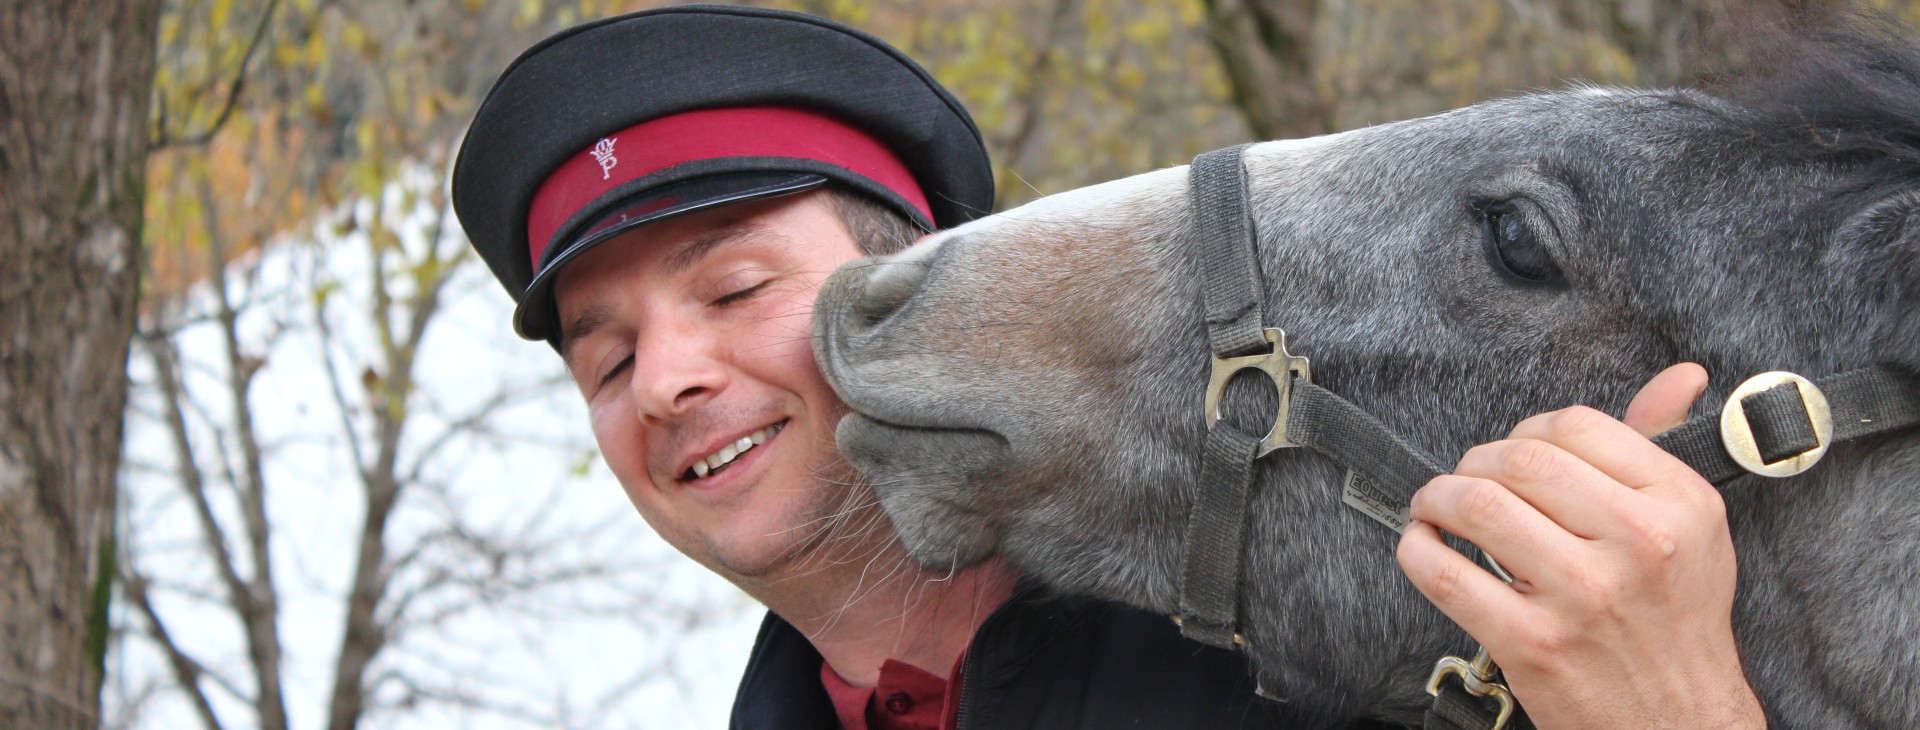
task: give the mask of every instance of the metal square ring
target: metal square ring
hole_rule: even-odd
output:
[[[1808,379],[1790,372],[1770,371],[1753,376],[1740,384],[1728,398],[1722,410],[1720,421],[1721,439],[1730,457],[1742,468],[1754,474],[1776,478],[1797,475],[1813,467],[1827,452],[1832,440],[1833,424],[1829,402],[1822,391]],[[1787,384],[1795,386],[1813,429],[1817,446],[1807,451],[1770,463],[1763,460],[1742,402],[1745,398]]]

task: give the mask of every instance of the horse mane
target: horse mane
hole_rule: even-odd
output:
[[[1745,68],[1702,85],[1707,96],[1677,92],[1667,97],[1675,104],[1717,117],[1733,133],[1720,142],[1759,153],[1758,158],[1822,170],[1825,195],[1792,218],[1775,222],[1786,237],[1817,236],[1842,249],[1861,275],[1877,279],[1873,299],[1892,306],[1872,316],[1879,323],[1876,348],[1886,358],[1920,369],[1920,312],[1920,32],[1884,12],[1853,11],[1842,13],[1806,13],[1786,23],[1757,22],[1739,33],[1746,60]]]
[[[1791,160],[1827,163],[1867,188],[1920,180],[1920,34],[1890,15],[1877,12],[1858,12],[1841,15],[1810,15],[1785,25],[1761,25],[1743,33],[1749,66],[1708,85],[1705,91],[1733,105],[1716,110],[1767,152]]]

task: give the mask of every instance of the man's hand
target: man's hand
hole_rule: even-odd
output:
[[[1680,424],[1708,381],[1704,369],[1688,362],[1662,371],[1635,396],[1623,423],[1591,408],[1575,407],[1531,417],[1515,427],[1507,439],[1469,450],[1452,474],[1433,479],[1412,497],[1411,522],[1398,547],[1398,560],[1409,578],[1438,608],[1484,645],[1535,723],[1542,728],[1605,727],[1764,727],[1764,715],[1745,679],[1730,626],[1737,567],[1722,499],[1714,488],[1684,464],[1652,444],[1647,438]],[[1499,561],[1517,580],[1510,586],[1441,541],[1440,529],[1472,541]]]

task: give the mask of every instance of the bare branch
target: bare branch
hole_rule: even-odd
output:
[[[236,480],[242,510],[251,570],[246,589],[250,599],[236,607],[247,637],[250,658],[257,685],[256,707],[261,727],[270,730],[285,730],[288,726],[281,675],[282,652],[277,624],[278,592],[274,581],[270,550],[270,528],[265,511],[266,491],[262,452],[256,434],[250,399],[251,384],[260,362],[244,355],[237,328],[238,313],[232,304],[222,238],[215,213],[217,201],[210,178],[202,175],[197,182],[208,213],[204,218],[209,249],[209,278],[217,308],[217,319],[226,349],[227,382],[235,434],[241,453],[245,480]]]
[[[1314,61],[1311,44],[1315,18],[1321,11],[1320,0],[1280,2],[1272,0],[1202,0],[1207,10],[1210,40],[1232,86],[1234,102],[1257,139],[1301,137],[1324,132],[1330,126],[1328,102],[1313,88],[1311,72]]]
[[[180,383],[178,354],[171,341],[164,336],[141,338],[154,364],[167,427],[172,439],[175,455],[175,477],[192,504],[201,529],[203,545],[227,589],[230,609],[244,616],[253,611],[251,596],[235,565],[223,531],[213,513],[206,491],[203,475],[195,456],[187,424],[180,406],[186,398]]]
[[[140,681],[137,687],[128,690],[126,673],[109,670],[108,674],[109,686],[114,687],[117,700],[117,712],[102,719],[102,727],[108,730],[130,730],[138,726],[141,713],[148,702],[162,691],[163,681],[159,676],[149,676]]]
[[[333,356],[337,340],[327,316],[326,303],[322,298],[316,296],[314,306],[316,328],[320,341],[320,358],[340,420],[341,433],[355,467],[355,471],[363,481],[368,478],[369,473],[358,431],[353,424],[352,417],[355,409],[347,399],[339,369]]]
[[[186,693],[205,727],[211,730],[221,730],[222,726],[199,682],[200,677],[208,674],[203,664],[188,654],[175,642],[162,619],[152,605],[147,589],[148,581],[128,563],[122,575],[126,599],[145,616],[148,635],[167,655],[170,666],[180,686]]]
[[[1047,76],[1057,54],[1061,52],[1058,41],[1068,18],[1074,10],[1077,0],[1055,0],[1043,31],[1034,45],[1034,53],[1028,64],[1029,71],[1023,76],[1026,86],[1021,96],[1021,118],[1014,131],[999,146],[1003,150],[1002,167],[1009,175],[1023,156],[1040,126],[1043,101],[1050,87]],[[1001,180],[996,183],[1002,190],[1011,189],[1011,181]]]
[[[373,411],[377,449],[371,470],[362,471],[366,493],[365,509],[347,615],[347,624],[336,661],[334,687],[329,709],[329,727],[333,730],[351,730],[365,708],[365,673],[392,636],[391,628],[377,614],[392,580],[384,534],[387,522],[404,486],[398,471],[401,438],[408,415],[407,401],[413,390],[413,365],[417,347],[438,305],[439,295],[453,267],[430,266],[426,280],[416,277],[416,291],[404,340],[395,338],[393,303],[381,234],[394,235],[381,229],[384,206],[375,203],[374,226],[368,233],[372,266],[373,319],[386,373],[368,391],[375,404]],[[437,263],[438,233],[424,254],[429,264]],[[448,215],[443,211],[437,225]]]
[[[563,374],[554,374],[520,387],[502,389],[462,416],[452,421],[416,452],[413,458],[413,463],[407,475],[408,481],[419,481],[425,467],[440,450],[457,438],[471,434],[502,408],[530,400],[566,382],[568,378]]]
[[[597,727],[605,724],[605,719],[616,711],[619,703],[661,674],[666,673],[682,686],[683,694],[691,694],[684,685],[684,679],[673,668],[668,657],[660,657],[648,664],[634,670],[624,681],[602,693],[599,700],[596,704],[587,727]]]
[[[553,727],[561,725],[555,716],[512,705],[492,699],[485,691],[479,692],[457,687],[430,687],[412,677],[398,673],[383,673],[368,685],[372,687],[399,686],[398,699],[368,708],[370,713],[395,708],[408,708],[425,704],[435,704],[471,709],[541,727]]]
[[[208,128],[199,133],[176,139],[168,138],[164,129],[165,109],[163,104],[160,128],[155,139],[150,143],[150,152],[170,147],[198,146],[207,143],[222,129],[236,107],[243,88],[246,75],[252,59],[266,35],[266,30],[278,7],[280,0],[270,0],[257,25],[252,37],[232,80],[228,86],[229,92],[223,108]]]

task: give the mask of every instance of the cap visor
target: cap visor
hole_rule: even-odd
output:
[[[551,339],[557,324],[550,287],[558,271],[572,259],[600,244],[640,226],[681,215],[727,205],[800,192],[821,186],[827,182],[826,176],[810,173],[756,171],[713,174],[657,187],[609,205],[605,212],[576,227],[564,244],[552,247],[556,252],[540,269],[528,287],[515,313],[513,322],[516,333],[527,339]]]

